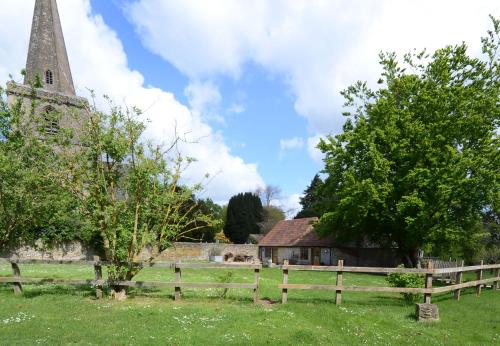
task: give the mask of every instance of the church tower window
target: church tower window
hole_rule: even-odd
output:
[[[48,84],[52,85],[53,83],[53,72],[51,70],[47,70],[46,73],[45,78],[46,76],[46,84]]]
[[[44,127],[44,129],[46,134],[51,135],[56,135],[59,131],[60,127],[59,125],[58,114],[57,116],[56,111],[52,106],[48,106],[44,109],[43,116],[45,122]]]

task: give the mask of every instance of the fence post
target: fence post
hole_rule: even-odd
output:
[[[338,267],[340,267],[338,271],[337,270],[336,286],[341,287],[343,284],[343,273],[342,269],[344,264],[344,260],[338,260]],[[342,291],[341,289],[337,289],[336,292],[336,305],[340,305],[341,303]]]
[[[482,280],[483,274],[483,273],[482,269],[480,269],[476,272],[476,276],[477,280]],[[481,294],[481,284],[478,284],[476,287],[476,294],[479,295]],[[483,260],[481,260],[480,265],[482,268],[483,264]]]
[[[455,284],[461,284],[462,282],[462,276],[463,272],[461,271],[459,272],[457,272],[456,275]],[[456,300],[460,300],[461,290],[462,289],[456,289],[454,292],[454,299]],[[462,259],[461,264],[462,269],[464,265],[464,261]]]
[[[433,280],[433,272],[432,274],[433,265],[432,261],[429,260],[428,264],[427,265],[427,269],[431,271],[430,273],[426,273],[425,280],[425,288],[430,289],[432,288]],[[431,304],[431,299],[432,293],[424,293],[424,303],[429,304]]]
[[[259,290],[260,272],[260,268],[255,268],[254,271],[254,282],[256,286],[255,285],[254,292],[254,304],[257,304],[259,300]]]
[[[494,277],[498,278],[497,279],[496,281],[492,283],[492,286],[493,290],[498,290],[500,287],[500,268],[496,268],[494,272]]]
[[[181,268],[177,265],[181,264],[181,260],[178,260],[175,264],[176,283],[181,283]],[[178,301],[181,299],[181,289],[180,284],[179,286],[175,286],[175,300]]]
[[[11,262],[12,272],[13,270],[13,276],[16,278],[20,278],[21,276],[20,269],[17,263]],[[14,294],[17,295],[21,295],[22,293],[22,284],[19,282],[15,282],[13,283],[14,287]]]
[[[102,267],[100,263],[100,257],[98,256],[94,256],[94,264],[95,280],[98,281],[102,280]],[[96,283],[95,288],[96,286],[96,297],[97,299],[101,299],[103,298],[103,294],[102,285]]]
[[[288,268],[289,262],[288,260],[284,260],[283,269],[283,285],[284,285],[288,284]],[[287,288],[282,288],[282,304],[286,304],[287,302]]]

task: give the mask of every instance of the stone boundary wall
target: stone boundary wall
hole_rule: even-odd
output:
[[[92,260],[94,255],[99,255],[98,251],[80,241],[70,241],[47,247],[43,247],[42,241],[37,241],[34,246],[28,245],[12,249],[0,249],[0,257],[5,258],[31,259],[40,260]]]
[[[218,255],[223,256],[230,253],[234,256],[238,255],[253,259],[258,259],[258,246],[251,244],[231,244],[209,243],[199,243],[177,242],[170,248],[162,252],[156,260],[162,261],[189,260],[209,260],[210,255]],[[43,248],[41,243],[37,243],[36,246],[22,246],[15,249],[5,250],[0,250],[0,257],[5,258],[36,259],[71,260],[92,260],[94,255],[101,255],[95,249],[78,241],[71,241],[56,245],[49,248]],[[150,254],[150,250],[146,249],[141,255],[141,258],[146,259]]]
[[[228,254],[244,256],[254,259],[258,259],[258,246],[251,244],[232,244],[210,243],[199,243],[177,242],[170,248],[162,252],[157,258],[158,261],[189,260],[209,260],[210,256],[224,256]],[[146,258],[148,257],[149,251],[146,250],[140,257]]]

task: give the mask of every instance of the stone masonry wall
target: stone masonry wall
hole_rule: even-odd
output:
[[[230,253],[234,256],[238,255],[250,257],[254,259],[258,259],[258,246],[251,244],[234,244],[200,243],[177,242],[172,245],[174,246],[166,250],[161,253],[157,260],[163,261],[182,260],[209,260],[209,257],[213,255],[223,256]],[[150,251],[145,251],[142,255],[143,258],[147,258]]]
[[[162,252],[157,260],[163,261],[186,260],[209,260],[209,256],[214,255],[219,255],[223,256],[229,253],[236,255],[251,257],[254,259],[258,259],[258,246],[250,244],[251,245],[204,243],[195,243],[179,242],[174,243],[172,247]],[[7,258],[40,259],[69,260],[92,260],[94,255],[100,255],[96,250],[77,241],[73,241],[54,246],[50,248],[42,248],[40,243],[35,246],[24,246],[14,249],[6,249],[0,250],[0,257]],[[144,259],[149,257],[150,252],[146,249],[141,256]]]
[[[41,242],[37,242],[35,246],[23,246],[13,249],[0,249],[0,257],[4,258],[35,259],[42,260],[40,259],[53,260],[92,260],[94,255],[99,255],[97,251],[79,241],[69,241],[71,242],[66,242],[46,248],[43,247]]]

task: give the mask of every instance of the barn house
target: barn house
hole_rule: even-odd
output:
[[[283,260],[288,260],[290,264],[309,265],[335,265],[339,259],[344,260],[344,264],[350,266],[396,266],[399,262],[396,255],[394,249],[383,249],[375,245],[365,242],[357,246],[354,244],[335,244],[331,236],[320,238],[314,230],[313,223],[319,219],[314,217],[290,220],[284,220],[277,223],[258,243],[260,260],[266,263],[272,261],[273,264],[283,264]]]

